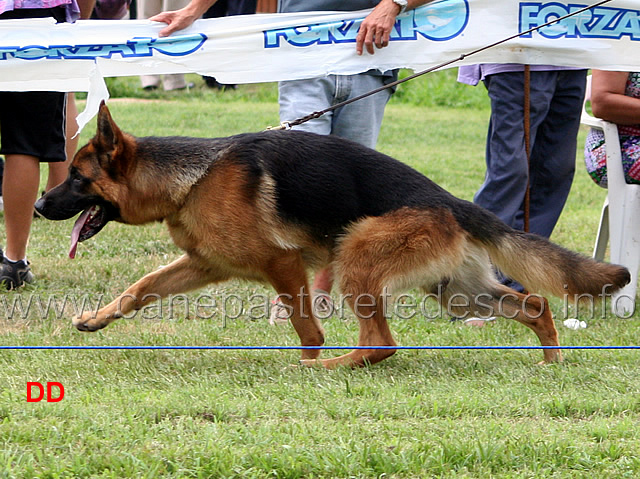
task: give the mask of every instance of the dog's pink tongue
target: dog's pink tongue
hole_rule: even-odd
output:
[[[72,230],[71,237],[71,243],[69,252],[69,256],[71,259],[75,258],[78,242],[80,234],[82,228],[86,222],[91,212],[91,208],[88,208],[79,216],[74,225]]]

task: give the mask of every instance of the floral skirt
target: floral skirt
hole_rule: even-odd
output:
[[[589,133],[585,145],[585,162],[588,173],[599,186],[607,188],[607,181],[606,152],[605,148],[604,135],[602,131],[592,129]],[[632,184],[640,184],[640,136],[630,136],[620,135],[623,168],[626,182]]]

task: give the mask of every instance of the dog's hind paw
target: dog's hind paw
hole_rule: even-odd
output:
[[[299,362],[298,366],[303,367],[313,367],[320,368],[324,367],[322,360],[316,359],[301,359]]]

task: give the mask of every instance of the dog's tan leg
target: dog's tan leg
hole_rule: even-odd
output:
[[[276,290],[283,304],[289,307],[291,312],[290,321],[299,337],[302,346],[322,346],[324,342],[324,331],[319,321],[313,315],[308,283],[303,261],[299,252],[293,251],[289,253],[279,256],[272,261],[266,273],[269,280]],[[311,349],[304,349],[301,353],[301,359],[314,359],[320,355],[321,350]]]
[[[505,317],[514,319],[523,324],[535,332],[539,339],[542,346],[559,346],[558,334],[553,320],[552,313],[547,300],[541,296],[533,295],[526,295],[507,288],[505,288],[501,293],[496,311]],[[563,361],[562,354],[560,349],[543,349],[544,359],[541,364]]]
[[[168,295],[190,291],[204,286],[212,282],[222,281],[228,278],[208,271],[203,271],[196,261],[192,260],[189,256],[185,255],[170,264],[152,273],[146,275],[127,289],[122,295],[103,308],[97,311],[84,312],[81,316],[74,318],[73,325],[81,331],[95,331],[105,327],[110,323],[129,313]]]
[[[374,364],[394,354],[396,345],[385,317],[384,304],[383,299],[366,294],[348,295],[347,299],[350,306],[357,316],[359,321],[359,336],[358,347],[375,346],[382,346],[384,349],[356,349],[344,355],[329,359],[321,360],[317,362],[324,367],[330,369],[342,366],[348,366],[353,367]],[[303,361],[303,365],[314,365],[317,361]]]

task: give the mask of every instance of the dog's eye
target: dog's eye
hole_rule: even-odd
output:
[[[70,179],[74,187],[80,187],[87,183],[87,178],[86,178],[78,173],[77,170],[72,170],[70,173]]]

